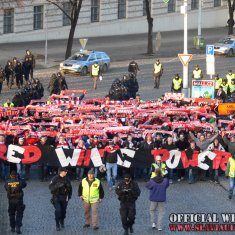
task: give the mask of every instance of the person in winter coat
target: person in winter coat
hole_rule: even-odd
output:
[[[23,63],[23,69],[25,81],[26,82],[30,81],[29,80],[29,76],[32,66],[31,61],[30,63],[29,58],[25,58],[25,61]]]
[[[14,82],[13,78],[14,70],[13,66],[10,60],[9,59],[5,67],[5,71],[3,72],[5,72],[5,76],[7,81],[7,85],[10,90]]]
[[[23,85],[23,69],[22,65],[20,61],[17,61],[17,62],[14,69],[16,81],[16,84],[19,90]]]
[[[59,83],[60,91],[68,89],[68,87],[65,77],[60,73],[62,72],[58,72],[57,74],[58,80],[59,78]]]
[[[162,220],[164,215],[166,203],[166,195],[167,189],[169,186],[169,181],[168,179],[163,177],[162,172],[160,168],[157,168],[155,172],[156,176],[155,177],[150,179],[150,181],[146,183],[146,188],[150,190],[149,201],[150,199],[150,217],[153,230],[154,229],[156,229],[155,216],[155,212],[157,208],[158,210],[157,223],[157,227],[158,231],[162,231]]]

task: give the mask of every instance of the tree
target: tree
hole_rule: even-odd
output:
[[[82,6],[83,0],[45,0],[48,2],[54,5],[59,9],[67,16],[71,23],[70,28],[69,36],[67,42],[67,46],[65,55],[65,59],[66,59],[70,56],[71,56],[72,49],[74,37],[74,35],[76,28],[80,12]],[[63,4],[66,2],[69,3],[71,6],[71,10],[70,14],[64,10]]]
[[[153,39],[152,41],[153,33],[153,19],[151,15],[150,4],[151,4],[151,0],[145,0],[146,7],[146,11],[148,26],[148,37],[147,54],[151,55],[152,53],[153,55]]]
[[[234,18],[235,4],[235,0],[228,0],[229,15],[228,24],[228,32],[229,36],[231,34],[233,34]]]

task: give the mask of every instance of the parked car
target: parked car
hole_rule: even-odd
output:
[[[225,38],[220,40],[216,43],[215,42],[214,49],[215,54],[218,54],[232,56],[235,54],[235,37],[234,35],[230,35],[232,36],[229,36]]]
[[[98,62],[98,63],[101,68],[103,73],[107,72],[109,68],[110,64],[110,57],[104,52],[98,51],[94,51],[81,50],[81,51],[76,53],[60,64],[60,70],[64,73],[78,73],[82,75],[86,75],[90,70],[91,66],[96,62]]]

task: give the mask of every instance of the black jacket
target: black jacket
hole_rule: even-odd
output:
[[[103,160],[104,158],[104,164],[107,163],[117,163],[118,158],[118,154],[122,159],[122,154],[120,150],[120,147],[117,145],[112,146],[114,147],[108,146],[106,146],[104,150],[104,155]]]
[[[58,175],[54,177],[50,183],[49,188],[53,196],[54,197],[58,197],[66,199],[68,196],[68,199],[70,199],[72,195],[72,188],[71,184],[69,180],[66,176],[64,177],[62,177]]]
[[[133,181],[132,181],[128,184],[125,183],[125,181],[121,181],[117,186],[115,191],[118,196],[118,199],[122,202],[135,202],[139,196],[141,192],[137,183]]]
[[[10,178],[6,181],[5,186],[4,186],[7,192],[7,196],[9,200],[23,200],[23,190],[21,190],[27,186],[26,182],[18,177],[15,178]]]

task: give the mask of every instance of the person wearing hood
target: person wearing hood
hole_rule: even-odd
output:
[[[155,177],[150,179],[145,185],[148,190],[150,190],[149,201],[150,199],[150,218],[152,226],[152,229],[156,229],[155,214],[157,208],[158,210],[157,223],[157,227],[158,231],[162,231],[162,222],[165,210],[166,202],[166,195],[167,189],[169,186],[169,181],[168,179],[163,177],[162,170],[158,167],[155,171],[156,175]]]

